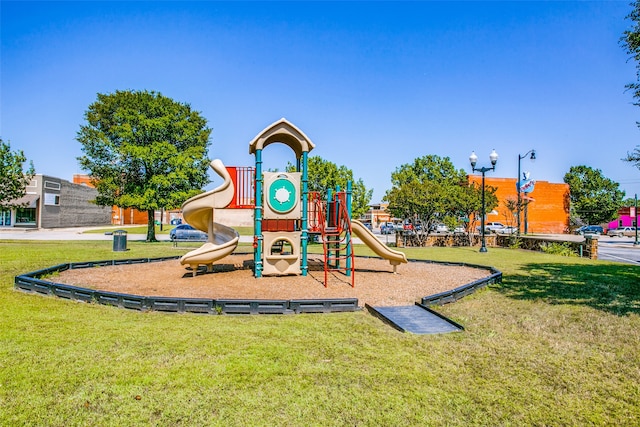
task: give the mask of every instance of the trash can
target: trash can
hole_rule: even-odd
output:
[[[127,232],[124,230],[117,230],[113,232],[113,251],[126,251],[127,249]]]

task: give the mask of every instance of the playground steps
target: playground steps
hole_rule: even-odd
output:
[[[417,303],[415,305],[409,306],[385,307],[374,307],[367,304],[365,306],[369,312],[392,326],[402,332],[408,332],[416,334],[430,334],[456,332],[464,330],[464,327],[421,304]]]
[[[310,220],[307,228],[314,233],[319,233],[323,245],[324,265],[324,286],[328,287],[328,277],[330,272],[342,272],[351,279],[351,287],[355,286],[354,275],[354,258],[352,240],[350,215],[347,200],[347,194],[342,191],[329,197],[330,201],[324,201],[318,192],[309,192],[309,206]]]
[[[328,273],[335,271],[344,272],[345,275],[350,276],[351,280],[351,286],[354,287],[354,265],[352,241],[351,242],[350,233],[345,233],[343,228],[335,227],[325,227],[322,232],[322,239],[324,256],[325,288],[328,284]]]

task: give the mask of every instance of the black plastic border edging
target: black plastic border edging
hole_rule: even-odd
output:
[[[488,285],[502,282],[502,272],[493,267],[461,262],[456,262],[414,259],[408,259],[409,262],[433,264],[452,266],[466,267],[485,270],[489,270],[491,275],[451,290],[423,297],[420,303],[425,306],[436,305],[442,305],[455,302],[466,296],[471,294],[480,289]],[[357,258],[377,258],[369,256],[360,256]]]
[[[153,310],[158,311],[218,314],[269,314],[346,312],[359,311],[357,298],[328,299],[264,300],[203,299],[143,296],[96,290],[57,283],[40,279],[43,276],[71,269],[99,267],[157,262],[178,259],[179,255],[168,257],[91,261],[61,264],[16,276],[14,280],[14,287],[20,290],[85,302],[92,302],[143,311]],[[502,282],[502,273],[494,268],[475,264],[409,259],[410,262],[416,262],[468,267],[492,271],[491,275],[454,289],[422,298],[420,305],[425,306],[452,303],[490,284]]]
[[[89,303],[93,302],[100,304],[142,311],[186,312],[191,313],[220,314],[279,314],[347,312],[360,310],[357,298],[276,300],[258,300],[212,299],[169,297],[142,296],[97,290],[57,283],[40,278],[44,276],[71,269],[87,268],[148,263],[165,261],[181,258],[177,255],[171,257],[92,261],[61,264],[17,276],[14,280],[14,287],[19,290]]]
[[[455,302],[467,296],[488,285],[502,282],[502,273],[498,270],[492,267],[482,266],[476,264],[458,263],[445,263],[448,265],[455,265],[473,268],[486,269],[491,270],[491,275],[487,277],[480,279],[451,290],[428,296],[422,297],[421,304],[425,306],[434,305],[442,305]]]

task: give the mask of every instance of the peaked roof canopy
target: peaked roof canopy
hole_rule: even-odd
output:
[[[290,147],[296,153],[296,158],[300,158],[303,152],[310,152],[315,146],[309,138],[304,133],[291,123],[284,118],[281,119],[268,126],[261,132],[250,142],[249,153],[254,155],[256,150],[260,150],[272,143],[282,143]]]

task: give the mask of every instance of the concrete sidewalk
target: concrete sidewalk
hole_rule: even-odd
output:
[[[103,229],[106,227],[75,227],[73,228],[37,229],[0,228],[0,240],[113,240],[113,234],[95,233],[88,233],[86,231]],[[131,234],[127,233],[127,240],[132,241],[142,241],[146,240],[146,234]],[[156,234],[156,239],[160,241],[169,241],[169,234]],[[120,229],[127,231],[127,226]]]
[[[75,227],[73,228],[39,229],[0,228],[0,241],[5,240],[34,240],[53,241],[58,240],[62,241],[69,240],[100,240],[109,241],[113,240],[113,234],[95,233],[85,233],[90,230],[104,229],[106,227]],[[131,234],[127,233],[127,241],[146,241],[146,234]],[[169,241],[169,234],[156,234],[157,241]],[[240,236],[240,242],[247,243],[253,242],[253,236]],[[120,229],[127,231],[127,226]]]

